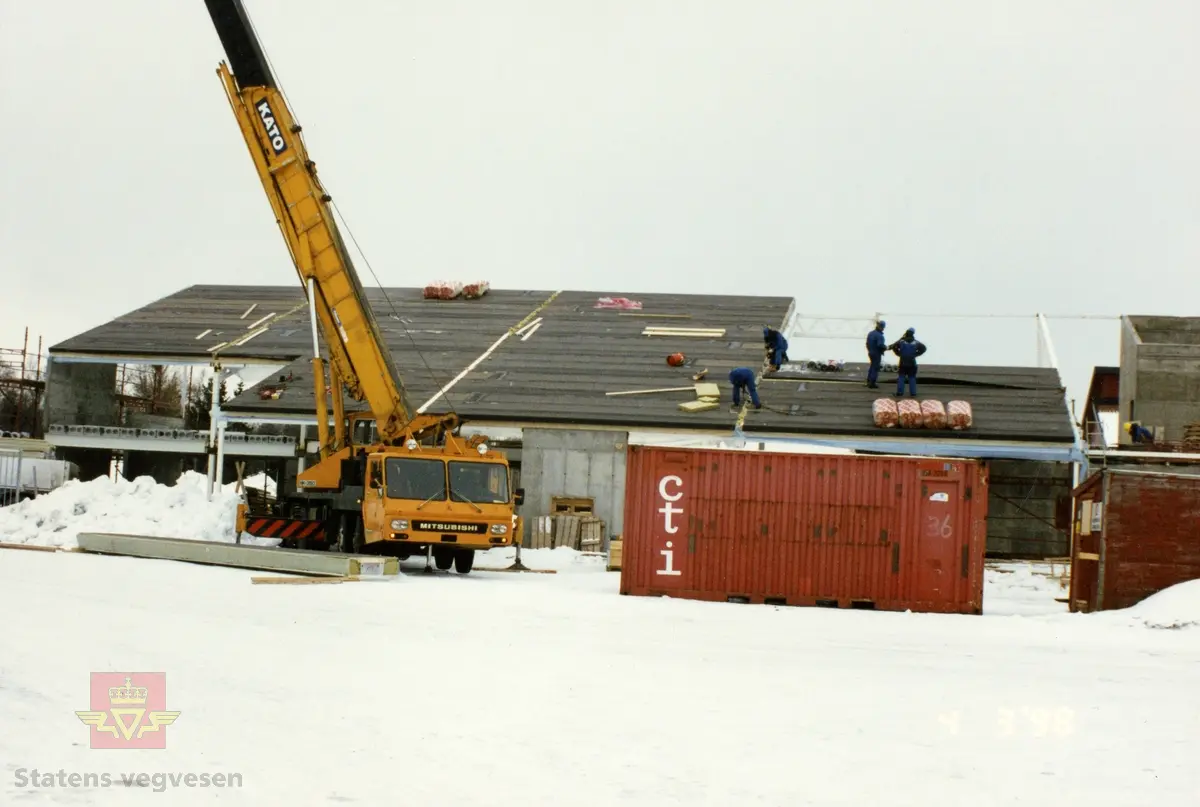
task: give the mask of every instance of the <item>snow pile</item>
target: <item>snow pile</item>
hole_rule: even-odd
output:
[[[536,570],[552,570],[558,573],[605,571],[607,562],[606,555],[590,553],[586,554],[568,547],[521,549],[521,561],[524,566]],[[490,549],[477,555],[474,569],[479,571],[506,568],[516,560],[516,549],[512,547]]]
[[[199,473],[185,472],[174,486],[160,485],[147,475],[134,480],[99,478],[86,482],[70,481],[52,492],[0,510],[0,540],[8,542],[73,547],[80,532],[113,532],[212,541],[232,542],[235,538],[236,512],[239,496],[231,491],[216,491],[211,502],[207,500],[207,477]]]
[[[1161,591],[1130,607],[1118,612],[1147,627],[1158,629],[1179,629],[1193,627],[1200,627],[1200,578],[1177,584]]]
[[[264,473],[261,472],[244,479],[242,483],[242,487],[247,490],[251,489],[264,492],[268,497],[272,498],[276,497],[277,491],[277,486],[275,481]],[[224,485],[224,490],[231,492],[235,492],[238,484],[236,481]]]
[[[1049,614],[1067,613],[1067,604],[1057,602],[1056,598],[1067,598],[1069,588],[1066,575],[1070,568],[1061,563],[1054,568],[1048,562],[989,562],[985,568],[985,589],[983,606],[985,614],[1005,616],[1039,616]]]

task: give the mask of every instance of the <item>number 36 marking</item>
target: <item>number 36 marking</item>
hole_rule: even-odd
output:
[[[954,532],[951,523],[951,517],[948,513],[944,518],[939,518],[935,516],[930,516],[926,517],[926,533],[928,537],[933,537],[950,538]]]

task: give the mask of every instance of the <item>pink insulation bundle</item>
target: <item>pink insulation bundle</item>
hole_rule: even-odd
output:
[[[973,423],[972,409],[969,402],[956,400],[948,402],[948,420],[950,428],[956,430],[961,430],[969,428]]]
[[[477,299],[485,295],[490,289],[490,284],[488,281],[481,280],[465,284],[462,289],[462,296],[467,299]]]
[[[424,289],[424,299],[433,299],[450,300],[455,298],[462,292],[462,284],[457,282],[442,281],[438,280],[428,284]]]
[[[875,426],[882,428],[894,428],[898,422],[898,412],[896,402],[891,399],[885,398],[878,398],[873,403],[873,414]]]
[[[930,429],[943,429],[947,428],[947,413],[945,408],[941,401],[935,400],[923,400],[921,403],[921,410],[924,427]]]
[[[623,297],[600,297],[593,308],[602,309],[616,309],[641,310],[643,306],[641,302]]]
[[[906,429],[921,428],[923,424],[922,412],[920,404],[915,399],[902,399],[897,404],[899,426]]]

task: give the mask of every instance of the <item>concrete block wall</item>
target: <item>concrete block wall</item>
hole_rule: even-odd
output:
[[[116,365],[56,361],[52,355],[47,363],[47,377],[43,428],[53,424],[78,425],[116,426],[117,405],[116,392]],[[65,448],[57,451],[60,458],[75,463],[79,469],[79,479],[85,481],[109,475],[112,451],[100,449]]]
[[[556,496],[594,498],[595,515],[605,521],[606,537],[621,534],[623,528],[626,452],[628,433],[624,431],[589,430],[524,429],[521,453],[521,485],[525,491],[525,503],[519,511],[525,521],[525,539],[530,536],[533,518],[550,513],[551,499]]]
[[[53,424],[76,425],[117,426],[116,364],[72,363],[51,358],[48,362],[45,407],[46,426]]]
[[[986,545],[988,556],[1026,558],[1065,557],[1070,553],[1070,537],[1068,531],[1055,528],[1055,517],[1059,499],[1070,495],[1073,481],[1073,468],[1071,464],[1028,460],[990,460],[989,465],[989,495]]]
[[[1187,425],[1200,421],[1200,318],[1127,316],[1122,318],[1120,400],[1121,422],[1136,420],[1148,427],[1162,426],[1165,430],[1164,439],[1170,442],[1181,441]],[[1131,438],[1122,429],[1118,439],[1122,445],[1131,445]]]

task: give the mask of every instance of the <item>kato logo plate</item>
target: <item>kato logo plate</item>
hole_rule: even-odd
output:
[[[276,117],[267,99],[261,99],[255,105],[255,109],[259,115],[273,152],[277,156],[285,152],[288,147],[287,143],[282,134]]]

